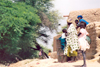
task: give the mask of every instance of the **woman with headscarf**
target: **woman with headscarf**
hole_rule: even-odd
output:
[[[77,31],[73,24],[72,25],[72,21],[73,20],[69,19],[67,21],[68,26],[67,33],[66,42],[67,40],[67,45],[64,50],[64,55],[67,55],[67,57],[72,57],[71,60],[72,61],[74,61],[76,56],[77,56],[77,51],[75,51],[79,49],[78,40]]]

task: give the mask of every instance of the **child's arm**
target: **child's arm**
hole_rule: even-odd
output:
[[[89,36],[89,34],[86,35]]]
[[[89,33],[87,31],[86,35],[89,36]]]
[[[80,36],[82,34],[80,33],[77,35]]]
[[[67,36],[67,33],[65,33],[65,36]]]
[[[78,29],[80,27],[78,26],[75,28]]]

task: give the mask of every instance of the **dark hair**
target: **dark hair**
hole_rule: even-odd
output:
[[[79,26],[82,28],[85,28],[86,27],[86,23],[82,21],[81,21]]]
[[[68,23],[66,24],[71,25],[73,23]]]
[[[63,29],[62,32],[65,33],[66,31],[66,29]]]
[[[51,52],[51,50],[48,51]]]
[[[75,22],[78,22],[78,20],[75,20]]]

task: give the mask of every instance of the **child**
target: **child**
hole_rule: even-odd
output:
[[[78,15],[77,18],[79,19],[79,23],[77,24],[80,24],[82,22],[86,23],[87,26],[89,23],[90,22],[88,22],[85,20],[84,20],[82,15]]]
[[[63,29],[62,32],[63,32],[62,35],[59,39],[61,42],[61,47],[64,51],[64,49],[66,45],[66,39],[67,33],[66,29]]]
[[[78,21],[79,22],[76,18],[75,22],[76,24],[76,29],[80,28],[79,27]]]
[[[61,63],[65,62],[67,58],[66,59],[66,55],[63,54],[66,44],[66,41],[67,31],[68,30],[64,29],[61,31],[63,32],[61,37],[59,39],[61,44],[61,48],[62,50],[59,49],[60,53],[60,56],[59,56],[61,60]]]
[[[50,59],[51,51],[50,49],[48,55],[49,57]]]
[[[39,58],[42,59],[42,49],[40,49],[39,54]]]
[[[86,28],[86,23],[85,22],[81,22],[80,25],[80,31],[78,35],[79,36],[78,39],[80,50],[82,50],[83,59],[84,63],[83,63],[82,67],[86,67],[86,60],[85,53],[86,49],[89,49],[90,47],[90,46],[86,40],[86,36],[90,34],[86,31],[85,26]]]

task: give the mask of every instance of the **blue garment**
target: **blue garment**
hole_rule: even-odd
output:
[[[81,17],[82,18],[84,17],[82,15],[78,15],[77,18]]]
[[[86,23],[87,26],[88,24],[90,23],[83,19],[80,19],[79,22],[80,23],[82,21]]]
[[[61,37],[59,39],[61,42],[61,47],[64,51],[64,49],[66,45],[66,39]]]

